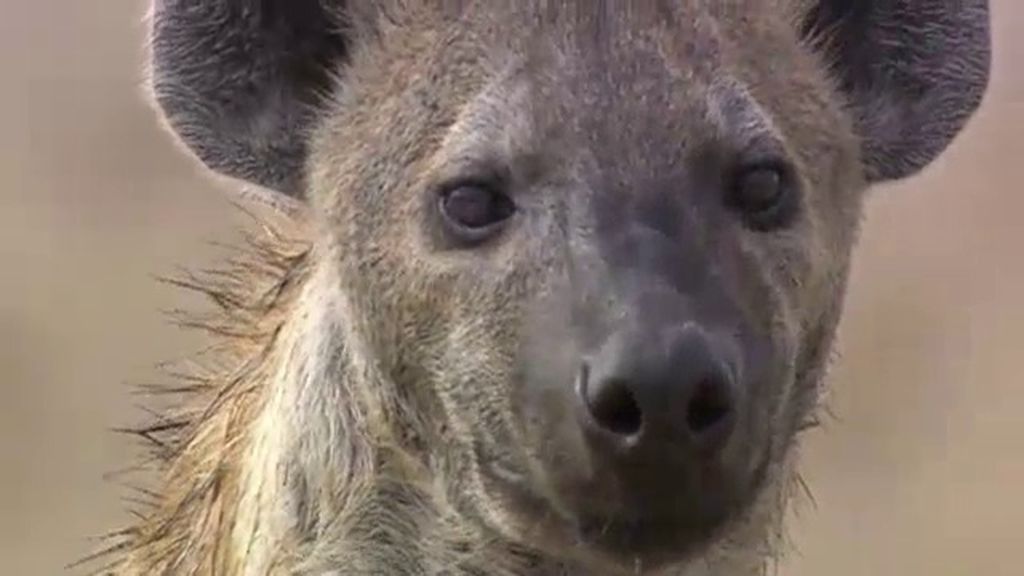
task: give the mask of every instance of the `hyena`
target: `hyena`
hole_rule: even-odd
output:
[[[989,9],[986,0],[659,0],[641,1],[155,0],[149,16],[152,95],[166,125],[209,171],[245,182],[292,209],[289,232],[269,235],[230,271],[193,283],[223,307],[223,316],[204,325],[226,344],[212,373],[187,385],[197,396],[140,433],[153,441],[162,474],[149,508],[111,551],[109,571],[117,574],[596,575],[634,574],[732,576],[761,574],[780,551],[782,518],[795,484],[798,439],[816,417],[867,188],[914,175],[944,151],[978,109],[987,88],[990,64]]]

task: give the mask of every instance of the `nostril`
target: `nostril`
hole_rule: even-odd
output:
[[[588,409],[596,423],[605,429],[618,435],[629,436],[637,434],[641,429],[643,422],[642,412],[632,392],[626,382],[620,379],[609,379],[593,383],[587,381],[588,371],[584,370],[581,376],[583,397]]]
[[[687,407],[686,422],[691,433],[699,436],[711,433],[722,424],[728,421],[733,409],[732,397],[728,384],[714,378],[701,380],[694,392]]]
[[[618,382],[612,382],[601,387],[600,391],[591,401],[591,411],[597,421],[604,427],[617,434],[624,435],[633,435],[640,431],[642,424],[642,414],[632,393],[626,386]]]

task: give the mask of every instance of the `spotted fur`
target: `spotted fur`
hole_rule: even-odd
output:
[[[799,432],[814,421],[842,302],[865,189],[872,183],[910,176],[929,164],[956,136],[979,104],[988,82],[988,2],[795,0],[603,2],[218,1],[156,0],[151,18],[154,101],[183,145],[210,169],[286,196],[294,208],[285,230],[255,238],[226,271],[174,281],[210,296],[220,313],[189,323],[210,332],[220,346],[203,373],[187,375],[185,407],[136,432],[149,443],[158,480],[136,526],[117,534],[103,571],[110,574],[565,576],[593,575],[751,576],[763,573],[783,547],[780,521],[795,488]],[[571,528],[572,506],[557,478],[588,467],[555,409],[564,390],[554,385],[545,404],[521,400],[520,378],[551,382],[579,351],[564,316],[580,300],[601,302],[602,323],[623,309],[609,294],[633,240],[607,232],[622,218],[638,218],[680,244],[679,270],[706,270],[723,281],[746,321],[770,336],[776,356],[771,382],[758,391],[756,429],[769,463],[761,489],[697,550],[669,565],[649,566],[604,555]],[[795,226],[770,236],[741,230],[715,202],[699,194],[701,172],[741,148],[766,141],[794,163],[806,194]],[[523,221],[500,240],[473,252],[454,248],[431,215],[431,189],[480,166],[498,170],[523,193]],[[686,286],[691,277],[667,267],[663,281]]]

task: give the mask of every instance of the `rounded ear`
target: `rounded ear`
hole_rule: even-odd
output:
[[[863,140],[863,154],[867,176],[873,182],[904,178],[919,172],[941,154],[959,133],[981,103],[989,82],[991,42],[988,0],[814,0],[804,28],[809,39],[831,64],[854,109],[856,125]]]
[[[217,173],[238,178],[301,200],[305,194],[303,178],[308,130],[314,120],[317,98],[330,87],[331,71],[346,54],[347,42],[334,15],[322,6],[322,0],[154,0],[150,16],[151,85],[156,102],[171,129],[201,162]]]

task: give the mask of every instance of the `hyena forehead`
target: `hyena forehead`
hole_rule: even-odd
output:
[[[601,115],[609,121],[608,112],[615,112],[624,120],[660,115],[659,121],[687,114],[701,117],[721,129],[724,113],[743,113],[740,123],[752,121],[748,85],[767,90],[812,81],[828,84],[800,50],[797,29],[798,11],[787,3],[785,10],[769,10],[770,2],[734,2],[705,6],[700,3],[581,4],[525,2],[513,9],[504,4],[478,6],[456,20],[441,18],[439,25],[449,34],[470,38],[470,50],[484,53],[478,72],[488,84],[486,102],[523,105],[522,96],[529,91],[535,113],[545,112],[567,122],[576,117]],[[447,66],[443,66],[456,74],[458,65]],[[798,99],[801,95],[792,88],[790,96]]]
[[[431,168],[453,173],[477,161],[521,162],[528,169],[538,157],[569,170],[591,151],[599,157],[586,160],[639,163],[654,172],[682,159],[682,149],[723,142],[734,149],[759,141],[779,142],[812,126],[856,146],[823,73],[801,49],[791,3],[762,2],[617,4],[501,3],[463,3],[464,11],[431,10],[405,21],[371,45],[372,58],[356,58],[349,64],[347,97],[313,147],[322,154],[311,164],[317,168],[343,162],[348,175],[361,169],[359,150],[367,148],[359,127],[369,124],[376,134],[391,135],[391,145],[433,156]],[[437,146],[407,143],[416,135],[408,124],[432,124],[418,135]],[[397,94],[395,76],[412,75]],[[380,116],[405,118],[401,126],[382,121]]]

